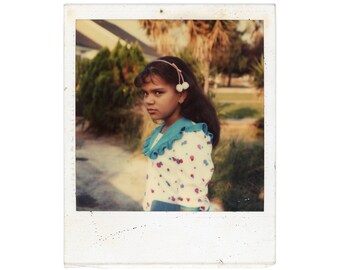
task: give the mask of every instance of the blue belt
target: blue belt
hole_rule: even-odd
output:
[[[198,207],[189,207],[183,206],[176,204],[164,202],[156,200],[154,200],[151,205],[151,207],[150,211],[200,211],[200,208]],[[208,210],[209,212],[209,209]]]

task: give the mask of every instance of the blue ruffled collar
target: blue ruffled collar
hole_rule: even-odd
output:
[[[158,142],[152,147],[153,143],[165,124],[165,123],[155,128],[152,133],[150,137],[147,138],[144,144],[144,148],[142,151],[143,154],[151,159],[157,159],[158,156],[164,154],[165,149],[172,149],[173,142],[182,138],[184,132],[202,131],[212,139],[214,135],[208,131],[207,124],[203,123],[193,123],[192,121],[185,118],[181,118],[178,120],[168,128]]]

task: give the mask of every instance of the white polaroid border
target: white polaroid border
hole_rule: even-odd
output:
[[[227,267],[266,266],[274,264],[276,256],[275,231],[276,187],[275,158],[275,78],[276,74],[275,53],[276,46],[275,33],[275,4],[252,5],[229,4],[193,5],[189,4],[181,5],[156,4],[148,5],[122,5],[106,4],[104,5],[65,5],[64,10],[64,152],[64,263],[66,267],[84,266],[93,267],[134,266],[208,266]],[[76,211],[75,154],[75,35],[76,31],[75,27],[77,19],[181,19],[264,20],[265,92],[265,189],[264,208],[263,212],[112,212],[92,212]]]

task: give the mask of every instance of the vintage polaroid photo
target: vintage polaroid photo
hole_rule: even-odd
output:
[[[64,263],[66,267],[86,266],[91,267],[132,266],[216,266],[220,267],[267,266],[275,263],[275,208],[275,75],[275,4],[157,5],[71,5],[64,6],[64,156],[65,160],[64,199]]]

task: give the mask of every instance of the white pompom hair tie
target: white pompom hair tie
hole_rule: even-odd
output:
[[[189,84],[185,81],[184,80],[184,76],[183,78],[182,71],[175,65],[177,64],[171,63],[169,62],[164,60],[159,59],[154,61],[155,62],[163,62],[168,64],[175,68],[177,72],[178,76],[179,82],[176,86],[176,90],[179,92],[181,92],[189,88]]]

